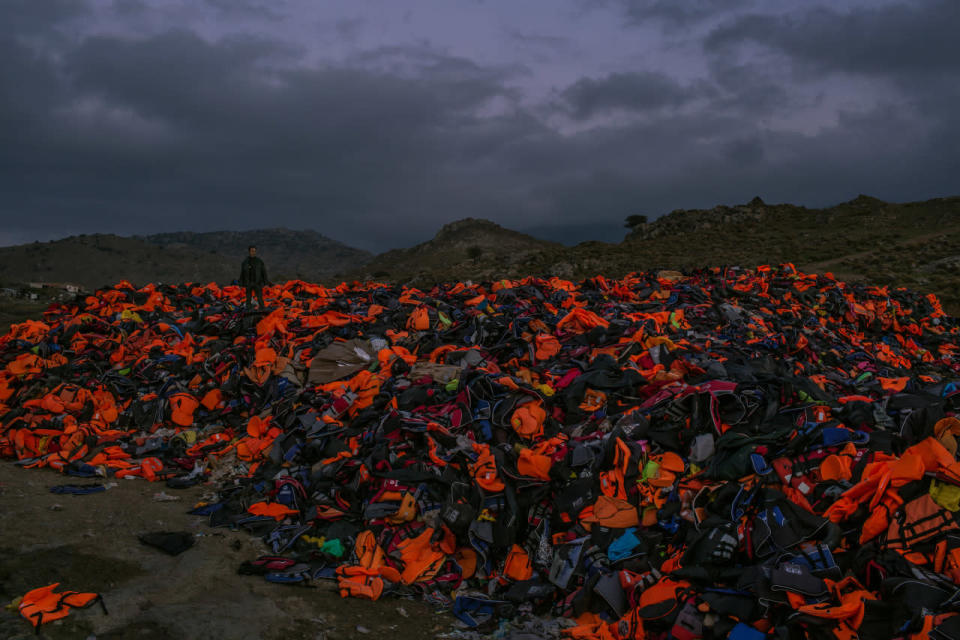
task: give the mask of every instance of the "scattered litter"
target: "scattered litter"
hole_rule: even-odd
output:
[[[158,502],[165,502],[180,501],[182,498],[179,496],[173,496],[161,491],[153,494],[153,501]]]

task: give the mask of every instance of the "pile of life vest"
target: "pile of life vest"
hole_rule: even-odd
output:
[[[218,497],[195,508],[214,527],[233,527],[261,536],[273,553],[245,563],[240,571],[285,584],[333,579],[345,597],[421,596],[449,608],[463,624],[487,633],[502,619],[528,615],[569,617],[572,638],[960,638],[960,462],[956,459],[960,434],[960,329],[933,295],[848,283],[783,267],[635,273],[619,280],[596,277],[577,283],[555,278],[446,283],[427,290],[370,282],[328,288],[294,280],[265,290],[273,309],[244,312],[239,287],[115,285],[73,303],[53,304],[40,320],[15,325],[0,341],[0,455],[27,467],[50,467],[72,476],[140,477],[176,488],[208,482]]]

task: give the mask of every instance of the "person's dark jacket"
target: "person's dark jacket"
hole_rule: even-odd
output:
[[[241,268],[240,285],[244,287],[262,287],[268,284],[268,280],[264,262],[259,257],[253,256],[249,256],[243,260]]]

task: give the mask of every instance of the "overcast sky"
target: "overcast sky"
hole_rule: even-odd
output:
[[[123,234],[269,227],[312,228],[353,246],[379,251],[423,241],[448,222],[472,215],[569,243],[587,239],[620,240],[625,216],[762,199],[818,206],[834,204],[864,193],[896,202],[960,194],[960,3],[955,0],[887,2],[732,0],[0,0],[0,245],[95,232]]]

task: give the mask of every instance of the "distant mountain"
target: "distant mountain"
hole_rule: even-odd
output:
[[[101,234],[81,235],[44,243],[38,242],[10,247],[0,247],[0,284],[18,284],[32,282],[76,283],[90,290],[126,279],[139,285],[149,282],[215,282],[226,284],[238,278],[240,265],[249,244],[255,244],[266,263],[270,279],[279,282],[294,278],[325,280],[370,258],[372,254],[346,246],[315,232],[280,229],[266,229],[257,231],[203,233],[181,232],[142,237],[125,237]]]
[[[432,239],[407,249],[395,249],[378,255],[361,267],[352,271],[349,275],[359,279],[369,278],[422,283],[440,280],[461,279],[479,280],[496,276],[503,271],[522,271],[528,257],[543,250],[563,250],[562,245],[502,227],[486,219],[467,218],[444,225]]]
[[[240,262],[251,244],[257,246],[259,255],[264,259],[271,279],[323,279],[358,267],[373,258],[372,253],[345,245],[313,230],[292,230],[281,228],[272,228],[243,231],[189,232],[177,232],[157,234],[139,237],[148,243],[168,248],[191,248],[209,254],[214,254],[226,260],[230,269],[238,272]]]
[[[105,235],[77,236],[58,241],[0,248],[0,283],[71,282],[93,288],[127,279],[133,282],[232,282],[249,244],[256,244],[274,281],[296,278],[329,282],[335,279],[371,279],[426,285],[442,280],[515,278],[527,275],[554,275],[575,280],[600,274],[615,277],[640,269],[791,263],[808,272],[832,272],[838,277],[881,285],[904,286],[939,294],[950,312],[960,313],[960,197],[938,198],[922,202],[890,203],[862,195],[847,202],[821,209],[766,203],[757,197],[745,204],[693,210],[676,210],[647,224],[640,215],[629,218],[634,223],[621,242],[586,242],[570,247],[505,228],[487,220],[469,218],[445,225],[432,239],[410,248],[392,250],[376,256],[344,245],[315,232],[272,229],[239,232],[171,233],[129,238]]]
[[[44,282],[76,283],[90,290],[125,279],[137,284],[152,282],[179,282],[184,281],[205,282],[221,280],[228,275],[222,260],[217,256],[185,247],[166,248],[150,244],[140,239],[101,234],[92,234],[71,237],[55,241],[0,248],[0,281],[7,283]]]

